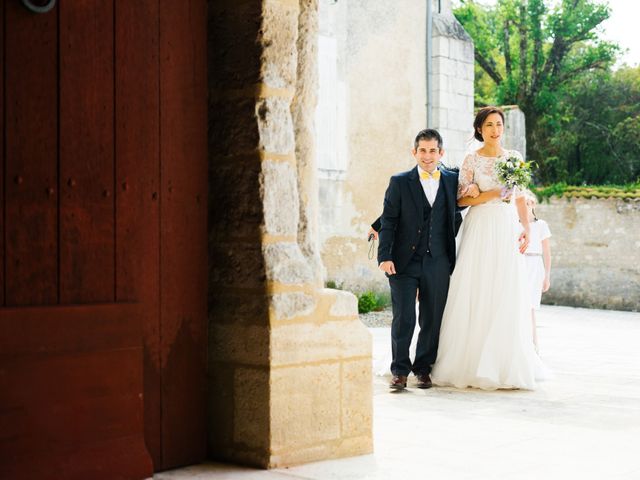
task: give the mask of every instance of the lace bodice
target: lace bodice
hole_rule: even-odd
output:
[[[488,157],[480,155],[476,152],[471,153],[465,157],[459,175],[458,198],[462,197],[461,192],[472,183],[477,184],[481,192],[490,190],[502,187],[502,185],[498,180],[495,171],[495,163],[497,159],[507,157],[516,157],[522,159],[522,155],[518,152],[514,150],[504,150],[503,155],[496,157]],[[499,199],[494,202],[500,202]]]

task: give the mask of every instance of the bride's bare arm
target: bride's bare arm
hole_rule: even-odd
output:
[[[457,202],[459,206],[472,206],[482,204],[487,202],[493,200],[501,198],[502,189],[495,189],[482,192],[476,197],[469,197],[467,196],[459,198]]]

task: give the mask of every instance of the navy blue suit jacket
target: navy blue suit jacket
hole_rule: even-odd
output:
[[[379,234],[378,263],[392,260],[397,273],[401,273],[408,264],[414,253],[415,246],[418,245],[420,235],[418,231],[422,226],[424,221],[424,194],[416,166],[408,171],[397,174],[391,177],[389,185],[385,194],[383,214],[372,226]],[[444,189],[447,226],[447,250],[450,262],[450,273],[455,267],[455,237],[459,229],[462,219],[457,203],[458,172],[440,167],[441,175],[439,188]]]

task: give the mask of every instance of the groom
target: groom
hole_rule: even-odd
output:
[[[447,296],[450,276],[454,268],[456,255],[455,238],[461,222],[461,216],[457,204],[458,173],[438,166],[444,152],[442,138],[436,130],[426,129],[417,134],[412,152],[417,164],[415,168],[392,176],[385,195],[383,215],[371,226],[379,233],[378,263],[387,276],[390,284],[393,315],[391,330],[392,352],[391,371],[393,375],[390,388],[400,390],[406,388],[407,377],[412,370],[417,377],[417,388],[428,388],[432,386],[430,375],[432,365],[436,360],[441,322]],[[415,304],[418,291],[420,304],[418,322],[420,327],[414,364],[408,354],[416,322],[416,311]]]

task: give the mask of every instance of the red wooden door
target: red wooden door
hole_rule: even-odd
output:
[[[0,478],[144,478],[155,470],[202,461],[205,453],[206,222],[206,99],[205,40],[206,5],[203,1],[99,0],[61,2],[49,13],[38,15],[26,11],[17,0],[3,0],[0,14],[2,73],[0,77],[0,201],[0,425]]]

